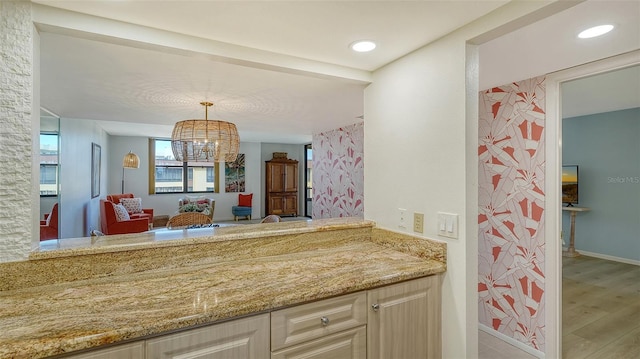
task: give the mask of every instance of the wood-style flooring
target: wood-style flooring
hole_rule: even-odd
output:
[[[640,266],[611,261],[587,256],[581,256],[574,258],[563,257],[563,296],[562,300],[563,342],[563,359],[640,359]],[[533,356],[489,334],[479,331],[479,359],[529,359]]]
[[[574,258],[563,257],[563,296],[562,300],[563,326],[563,359],[591,359],[610,358],[615,359],[640,358],[640,266],[611,261],[592,257],[582,256]]]

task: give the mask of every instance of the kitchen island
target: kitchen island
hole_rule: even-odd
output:
[[[158,336],[164,334],[280,309],[442,273],[446,270],[446,244],[379,229],[372,222],[359,219],[337,219],[302,222],[289,222],[198,230],[185,230],[175,238],[156,238],[154,233],[116,236],[97,240],[79,239],[34,253],[29,261],[0,264],[0,357],[40,358]]]

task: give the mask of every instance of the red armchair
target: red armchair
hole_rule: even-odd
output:
[[[55,203],[50,213],[43,215],[45,219],[40,221],[40,241],[58,238],[58,203]]]
[[[148,222],[153,224],[153,209],[142,209],[143,213],[129,213],[130,219],[147,218]],[[111,194],[106,196],[107,201],[110,201],[116,204],[120,203],[120,198],[134,198],[134,195],[131,193],[126,193],[124,194]]]
[[[100,202],[101,224],[102,232],[107,235],[117,234],[138,233],[149,230],[149,220],[145,217],[121,221],[118,221],[113,206],[113,202],[107,200],[101,199]]]

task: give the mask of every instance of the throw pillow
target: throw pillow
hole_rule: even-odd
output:
[[[205,199],[204,195],[187,195],[186,198],[189,202],[197,203],[201,201],[204,201]]]
[[[120,204],[122,204],[129,214],[142,213],[142,207],[141,198],[121,198],[120,200]]]
[[[117,222],[130,220],[130,216],[125,208],[122,204],[112,204],[115,212]]]
[[[179,208],[179,212],[196,212],[198,211],[198,207],[197,204],[193,203],[187,203]]]
[[[237,205],[244,207],[252,207],[252,198],[253,194],[246,195],[240,194],[239,195],[239,204]]]

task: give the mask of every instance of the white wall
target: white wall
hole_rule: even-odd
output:
[[[31,200],[32,204],[31,213],[31,234],[32,232],[30,247],[32,251],[39,248],[40,239],[39,234],[40,208],[36,208],[40,205],[40,173],[39,169],[40,143],[39,139],[40,127],[40,75],[40,36],[34,25],[31,25],[32,43],[32,57],[33,65],[32,70],[33,78],[31,92],[33,95],[33,100],[31,104],[31,137],[32,141],[31,154],[32,159],[39,159],[37,160],[32,160],[31,179]]]
[[[412,233],[412,213],[419,212],[424,214],[424,236],[447,241],[448,261],[443,286],[443,358],[472,358],[477,356],[477,241],[473,234],[477,235],[477,122],[478,116],[477,95],[477,60],[472,46],[467,52],[467,41],[529,13],[535,6],[542,7],[541,3],[521,2],[509,4],[493,13],[376,71],[373,83],[365,91],[365,218],[376,221],[379,227]],[[451,240],[437,236],[437,215],[439,211],[459,214],[459,239]],[[398,228],[399,207],[407,209],[409,219],[406,228]]]
[[[550,73],[567,68],[638,49],[640,42],[640,30],[636,19],[640,11],[640,1],[585,1],[564,11],[482,44],[479,48],[480,54],[480,86],[481,90]],[[607,36],[585,40],[576,41],[576,36],[579,31],[591,25],[611,21],[611,19],[618,19],[625,22],[615,24],[618,28]],[[622,32],[626,36],[618,36],[617,32]]]
[[[110,156],[109,144],[107,140],[107,134],[93,121],[89,120],[60,118],[60,202],[59,206],[60,220],[59,225],[61,238],[87,237],[92,229],[100,229],[100,215],[99,199],[104,197],[106,193],[109,175],[108,165]],[[92,142],[101,146],[101,167],[100,196],[91,199],[91,166]]]

